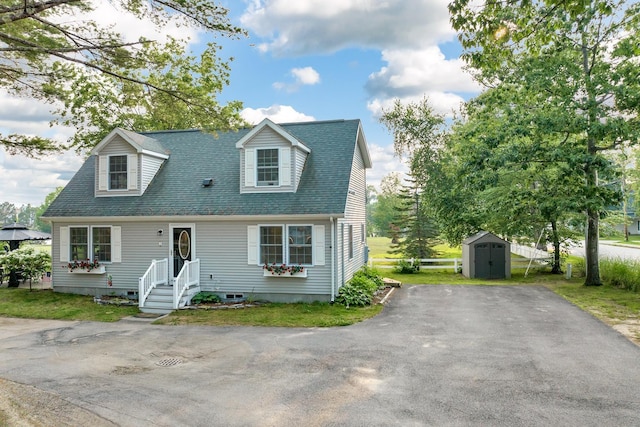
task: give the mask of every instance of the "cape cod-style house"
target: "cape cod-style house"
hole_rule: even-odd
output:
[[[228,300],[252,298],[274,301],[332,301],[340,288],[366,261],[366,169],[372,165],[360,120],[343,120],[276,124],[267,119],[254,127],[215,135],[197,130],[147,132],[139,133],[116,128],[92,150],[91,155],[45,213],[44,218],[52,223],[53,287],[55,291],[96,295],[112,294],[138,296],[141,311],[161,312],[184,306],[197,291],[211,291]]]

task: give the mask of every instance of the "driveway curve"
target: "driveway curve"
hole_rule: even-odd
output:
[[[614,330],[542,287],[529,287],[421,285],[402,288],[395,293],[379,316],[359,324],[337,328],[295,328],[159,326],[130,321],[109,324],[90,322],[58,322],[0,319],[0,377],[53,396],[104,421],[104,425],[139,426],[429,426],[487,425],[506,426],[640,426],[640,349]],[[55,412],[47,417],[55,426]]]

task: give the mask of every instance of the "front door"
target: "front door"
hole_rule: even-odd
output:
[[[172,275],[173,279],[179,274],[186,261],[191,261],[194,257],[193,230],[193,226],[189,225],[172,225],[171,263]]]

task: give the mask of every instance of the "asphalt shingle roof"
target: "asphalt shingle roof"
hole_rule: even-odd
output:
[[[251,129],[220,133],[216,136],[196,130],[151,132],[141,134],[157,140],[170,157],[164,163],[142,196],[130,196],[94,197],[95,179],[95,155],[88,159],[45,213],[44,217],[79,217],[209,215],[262,215],[339,214],[344,213],[353,158],[356,151],[359,120],[340,120],[336,121],[294,123],[281,125],[284,129],[311,149],[296,193],[262,193],[240,194],[240,151],[234,144]],[[211,187],[202,187],[202,180],[213,177],[214,183]]]

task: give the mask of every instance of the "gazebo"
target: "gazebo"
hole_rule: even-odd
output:
[[[17,223],[4,225],[0,232],[0,241],[5,241],[9,243],[9,250],[12,251],[18,249],[21,242],[28,240],[46,240],[51,239],[51,234],[29,229],[25,225]],[[18,282],[17,274],[15,271],[11,271],[9,277],[9,287],[18,287]]]

